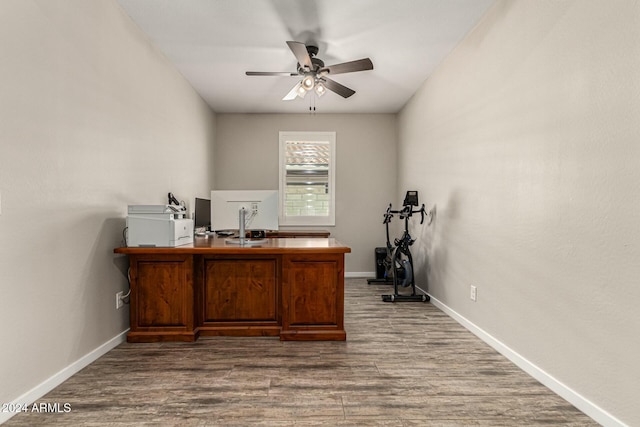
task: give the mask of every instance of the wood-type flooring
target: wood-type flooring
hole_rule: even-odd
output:
[[[245,338],[203,337],[193,343],[122,344],[69,379],[36,403],[58,405],[59,412],[22,412],[10,419],[6,426],[387,426],[590,426],[596,423],[503,357],[430,303],[384,303],[379,296],[393,291],[389,285],[367,285],[366,279],[346,279],[345,316],[347,342],[281,342],[276,338]]]

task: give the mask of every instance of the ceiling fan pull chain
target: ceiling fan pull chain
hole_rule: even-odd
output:
[[[315,101],[315,94],[312,94],[312,96],[310,99],[310,104],[309,108],[310,114],[315,114],[316,110]]]

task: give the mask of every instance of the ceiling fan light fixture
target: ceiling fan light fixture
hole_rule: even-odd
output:
[[[318,96],[319,97],[323,96],[326,92],[326,88],[323,83],[319,82],[315,85],[315,91]]]
[[[315,80],[313,76],[309,75],[308,75],[304,77],[301,83],[303,88],[308,91],[309,90],[313,89],[315,84]]]
[[[306,90],[304,86],[301,82],[301,84],[299,84],[296,90],[297,96],[301,98],[304,98],[307,92],[307,88]]]

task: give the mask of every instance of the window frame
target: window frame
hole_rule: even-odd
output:
[[[280,212],[279,221],[279,226],[335,226],[335,193],[336,189],[335,182],[336,158],[336,131],[279,131],[279,208]],[[288,141],[328,142],[330,159],[328,169],[329,214],[324,216],[287,215],[285,203],[286,199],[286,145]]]

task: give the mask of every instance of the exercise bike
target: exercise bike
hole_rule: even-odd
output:
[[[413,206],[418,206],[418,191],[407,191],[402,210],[398,211],[392,211],[390,206],[387,212],[399,214],[400,219],[404,219],[404,232],[400,238],[394,240],[395,249],[393,249],[390,263],[393,271],[393,276],[394,294],[390,295],[382,295],[382,301],[387,302],[425,302],[430,300],[429,296],[416,293],[415,281],[413,271],[413,259],[410,250],[415,241],[411,236],[408,229],[409,220],[413,214],[420,213],[421,217],[420,223],[423,224],[425,215],[425,207],[423,203],[419,210],[414,210]],[[411,295],[399,294],[399,286],[406,288],[411,288]],[[387,225],[387,234],[388,232],[388,223]]]

